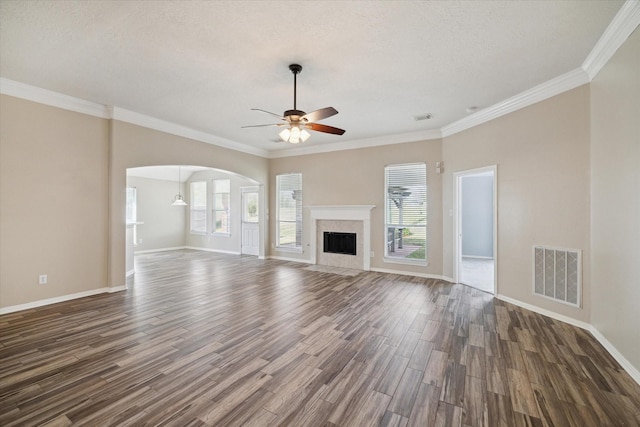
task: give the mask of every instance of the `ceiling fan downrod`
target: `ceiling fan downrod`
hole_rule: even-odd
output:
[[[293,73],[294,77],[294,106],[293,110],[297,112],[297,74],[301,73],[302,67],[302,66],[298,64],[290,64],[289,67],[290,71]]]

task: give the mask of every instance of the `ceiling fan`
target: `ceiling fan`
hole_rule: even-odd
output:
[[[253,111],[260,111],[276,117],[280,119],[282,123],[246,126],[241,128],[278,126],[286,126],[287,127],[278,134],[283,141],[295,144],[301,142],[305,142],[310,136],[308,130],[338,135],[343,135],[346,130],[330,126],[317,123],[318,121],[338,114],[338,111],[331,107],[324,108],[307,113],[297,109],[297,102],[296,98],[297,92],[297,75],[302,71],[302,66],[298,64],[292,64],[288,66],[294,77],[294,104],[293,109],[285,111],[282,116],[271,112],[260,109],[250,109]]]

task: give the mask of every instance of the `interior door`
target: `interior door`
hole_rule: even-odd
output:
[[[259,191],[258,187],[245,187],[241,189],[242,207],[242,232],[241,253],[249,255],[259,255]]]

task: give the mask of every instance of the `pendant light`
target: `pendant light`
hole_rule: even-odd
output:
[[[187,204],[184,200],[180,192],[181,178],[181,166],[179,166],[178,183],[178,193],[175,197],[174,202],[173,200],[172,206],[187,206]]]

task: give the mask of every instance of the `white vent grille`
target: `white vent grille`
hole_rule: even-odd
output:
[[[576,249],[565,249],[540,246],[534,246],[533,256],[534,266],[534,273],[533,282],[535,294],[558,301],[579,307],[581,302],[581,251]]]

